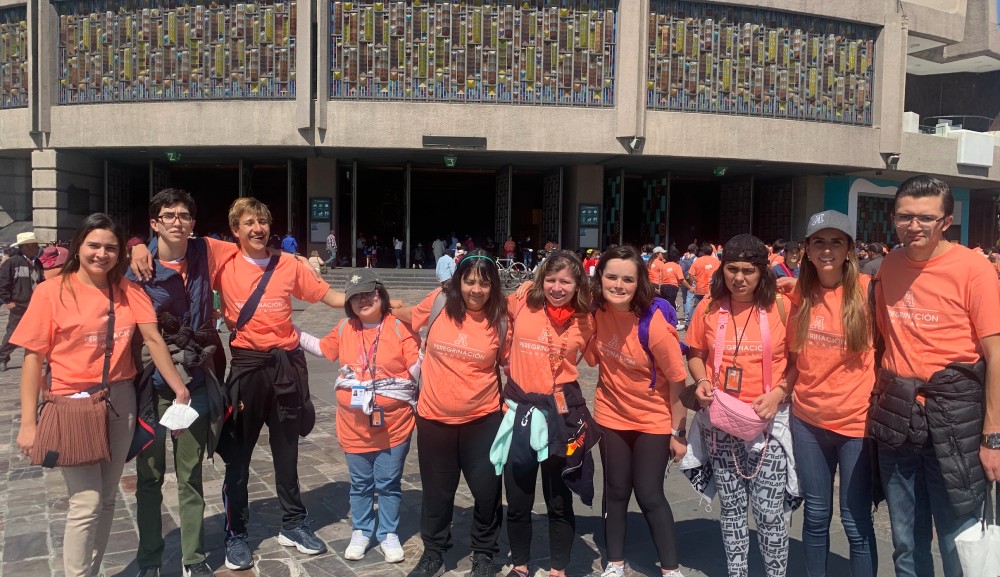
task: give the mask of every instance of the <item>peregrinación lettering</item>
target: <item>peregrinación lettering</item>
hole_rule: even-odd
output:
[[[604,354],[617,360],[618,362],[632,367],[636,365],[636,361],[632,357],[625,355],[619,351],[611,349],[603,344],[600,348]]]
[[[435,344],[433,348],[437,351],[447,354],[456,355],[467,358],[471,358],[477,360],[485,360],[486,356],[482,353],[477,351],[470,351],[446,345],[439,344]]]
[[[897,319],[919,321],[939,323],[939,315],[935,314],[916,311],[901,311],[889,308],[888,311],[888,315],[890,319]]]

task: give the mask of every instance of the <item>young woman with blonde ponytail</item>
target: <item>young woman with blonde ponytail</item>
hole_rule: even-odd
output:
[[[868,276],[862,274],[854,250],[854,226],[847,216],[835,211],[827,211],[811,216],[805,246],[806,259],[802,262],[789,323],[790,363],[794,363],[797,373],[793,388],[792,425],[793,448],[804,504],[803,538],[808,577],[825,577],[829,546],[829,529],[833,508],[833,479],[839,467],[839,498],[841,518],[850,548],[851,573],[853,577],[874,576],[877,569],[877,551],[872,520],[872,492],[870,458],[865,433],[866,412],[875,377],[872,326],[868,311]]]

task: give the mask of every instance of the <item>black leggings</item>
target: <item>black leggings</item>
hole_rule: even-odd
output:
[[[670,434],[653,434],[604,428],[600,448],[604,473],[604,490],[603,503],[608,561],[624,561],[627,509],[631,495],[634,489],[637,502],[646,520],[659,556],[661,569],[678,569],[674,521],[671,509],[665,497],[663,484],[666,469],[670,456]]]
[[[527,565],[530,558],[530,548],[532,541],[532,524],[531,513],[535,498],[536,479],[540,468],[543,494],[547,509],[551,566],[551,570],[564,570],[568,565],[576,527],[573,506],[573,496],[560,475],[567,462],[564,457],[551,456],[540,464],[536,462],[516,471],[515,466],[509,461],[504,468],[504,483],[508,503],[507,510],[507,532],[511,550],[512,564],[516,566]]]

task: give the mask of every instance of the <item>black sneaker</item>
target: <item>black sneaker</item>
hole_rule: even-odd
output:
[[[252,552],[247,541],[247,534],[240,534],[233,537],[227,538],[225,545],[226,547],[226,556],[225,563],[226,567],[232,570],[245,570],[253,567],[253,559]]]
[[[495,577],[496,573],[492,555],[480,552],[477,552],[472,555],[472,566],[470,574],[470,577]]]
[[[183,566],[183,577],[213,577],[214,573],[205,561]]]
[[[155,566],[151,567],[140,568],[139,572],[136,577],[159,577],[159,566]]]
[[[312,555],[318,554],[326,552],[327,547],[324,541],[317,537],[315,533],[308,524],[304,522],[294,529],[283,529],[279,532],[278,539],[279,544],[288,547],[292,546],[296,547],[299,552]]]
[[[444,574],[445,569],[442,557],[439,553],[429,550],[425,550],[414,569],[409,572],[407,577],[439,577]]]

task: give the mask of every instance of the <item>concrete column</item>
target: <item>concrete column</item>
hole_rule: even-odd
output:
[[[295,78],[296,82],[296,127],[300,130],[311,130],[313,125],[312,103],[313,81],[311,52],[315,49],[313,44],[312,25],[314,18],[314,2],[308,2],[299,1],[297,5],[296,58]]]
[[[808,222],[810,216],[824,210],[825,185],[825,178],[821,176],[805,176],[794,179],[793,187],[791,239],[803,239]]]
[[[45,149],[31,152],[31,174],[34,230],[41,241],[69,240],[82,220],[91,213],[102,210],[104,203],[104,177],[102,160],[81,154]]]
[[[15,221],[27,220],[31,218],[31,169],[30,158],[26,156],[22,158],[0,158],[0,227],[4,227]]]
[[[579,246],[580,233],[579,218],[579,204],[594,204],[603,205],[603,197],[604,167],[600,165],[578,165],[564,168],[562,219],[562,232],[563,246],[568,249],[574,249]],[[600,238],[598,246],[602,247],[607,244],[608,239]],[[599,236],[603,229],[598,227]]]
[[[306,192],[305,199],[307,212],[306,216],[307,220],[305,224],[306,238],[304,254],[308,255],[313,250],[318,250],[324,261],[328,256],[325,252],[325,240],[320,243],[311,242],[311,215],[309,211],[311,204],[311,199],[317,197],[325,197],[333,199],[331,214],[331,228],[338,234],[338,250],[340,254],[353,250],[353,245],[347,246],[348,238],[344,231],[337,230],[339,210],[345,207],[338,207],[337,172],[337,162],[335,158],[321,157],[306,158]],[[350,211],[350,206],[345,208]]]
[[[906,16],[888,10],[885,25],[876,42],[875,83],[876,90],[873,103],[873,124],[879,131],[880,139],[878,152],[883,155],[899,153],[902,149],[903,116],[905,97],[905,86],[908,34]],[[882,159],[873,159],[873,164],[879,165]]]
[[[645,137],[645,101],[647,46],[648,42],[646,20],[648,13],[649,0],[638,0],[619,3],[618,18],[615,107],[616,111],[616,123],[615,136],[627,143],[634,137]]]

